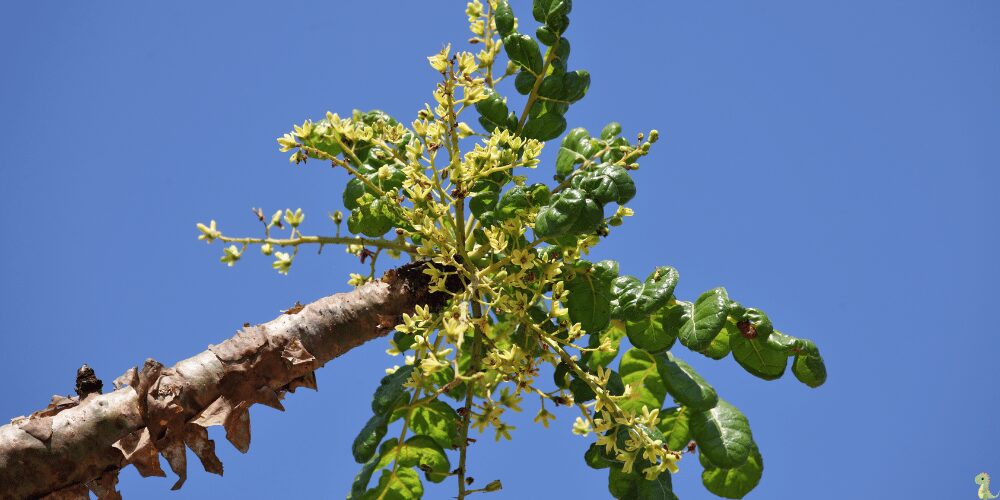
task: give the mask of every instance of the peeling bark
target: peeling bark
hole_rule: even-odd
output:
[[[404,313],[411,313],[416,305],[442,306],[449,295],[429,292],[423,263],[413,263],[389,271],[377,282],[366,284],[353,291],[329,296],[307,305],[295,307],[265,325],[246,326],[233,337],[169,368],[149,358],[141,369],[132,368],[114,381],[115,391],[106,394],[82,389],[80,397],[55,396],[46,408],[0,427],[0,498],[85,499],[91,491],[103,500],[121,498],[116,489],[119,469],[132,463],[142,476],[166,476],[158,461],[161,454],[178,478],[172,489],[179,489],[187,478],[185,448],[190,448],[206,471],[222,475],[223,467],[215,453],[215,441],[208,439],[207,426],[222,425],[228,441],[245,454],[251,441],[248,407],[258,403],[282,410],[282,395],[299,387],[316,388],[315,369],[367,341],[387,334]],[[449,289],[460,290],[461,283],[449,283]]]

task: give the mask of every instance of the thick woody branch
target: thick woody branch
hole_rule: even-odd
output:
[[[158,459],[161,454],[178,478],[174,489],[180,488],[186,478],[185,446],[193,451],[207,471],[222,475],[222,466],[207,435],[207,426],[224,425],[228,441],[245,453],[250,443],[249,407],[258,402],[281,410],[282,395],[299,387],[316,388],[315,369],[366,341],[386,335],[405,313],[412,313],[415,305],[443,306],[448,294],[429,292],[423,263],[414,263],[388,271],[380,281],[367,284],[349,293],[335,294],[289,312],[265,324],[245,327],[233,337],[169,368],[150,358],[141,369],[133,368],[114,381],[116,390],[107,394],[84,392],[82,398],[54,396],[49,407],[0,427],[0,499],[39,498],[84,499],[90,490],[100,498],[121,498],[116,489],[118,470],[131,463],[144,476],[165,476]],[[461,283],[449,283],[457,291]]]

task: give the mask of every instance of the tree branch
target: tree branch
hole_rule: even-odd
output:
[[[429,305],[433,310],[442,307],[450,295],[441,292],[429,293],[425,263],[412,263],[386,272],[380,281],[366,284],[351,292],[332,295],[288,312],[266,324],[246,327],[231,338],[169,368],[149,358],[141,369],[133,368],[114,381],[116,390],[107,394],[89,393],[83,398],[54,396],[49,407],[0,427],[0,498],[89,498],[88,489],[101,498],[121,498],[116,489],[118,469],[132,463],[143,476],[165,476],[157,455],[162,455],[179,478],[173,489],[180,488],[186,478],[185,446],[192,450],[207,471],[222,474],[222,465],[214,453],[215,443],[207,438],[206,426],[224,425],[228,441],[245,453],[250,443],[249,406],[260,403],[283,410],[280,399],[300,386],[316,389],[315,369],[365,342],[388,334],[405,313],[412,313],[416,305]],[[448,287],[460,291],[461,283],[451,282]]]

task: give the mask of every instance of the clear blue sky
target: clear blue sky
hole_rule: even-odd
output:
[[[817,341],[828,363],[829,382],[811,391],[789,376],[774,383],[752,378],[734,364],[681,353],[749,418],[766,463],[763,481],[750,499],[974,498],[976,472],[1000,473],[1000,336],[991,320],[997,314],[997,190],[1000,185],[1000,3],[990,0],[806,2],[577,2],[571,21],[572,66],[592,72],[590,94],[567,115],[571,124],[596,130],[613,118],[630,134],[656,127],[663,136],[637,174],[636,217],[599,248],[597,258],[620,257],[624,273],[644,274],[655,265],[673,264],[681,272],[681,297],[723,284],[735,299],[766,310],[781,330]],[[253,233],[258,227],[248,208],[304,208],[307,232],[329,231],[324,213],[339,208],[344,175],[316,163],[293,169],[273,139],[304,118],[379,106],[407,123],[429,98],[436,76],[424,59],[451,40],[457,49],[468,36],[462,2],[226,2],[6,2],[0,15],[0,206],[6,222],[0,247],[0,417],[14,417],[43,407],[52,393],[71,393],[75,368],[86,361],[107,381],[151,356],[169,365],[233,334],[245,322],[264,322],[289,305],[347,289],[346,274],[362,268],[337,248],[298,259],[289,277],[277,275],[264,257],[249,257],[232,270],[218,263],[222,248],[196,241],[194,223],[215,218],[228,233]],[[129,498],[341,498],[357,470],[349,444],[367,418],[370,395],[388,364],[384,342],[373,342],[330,364],[318,373],[320,391],[289,395],[286,414],[255,406],[250,454],[242,457],[214,430],[225,469],[224,479],[193,469],[181,494],[168,492],[173,479],[140,479],[130,467],[120,485]],[[588,442],[568,432],[574,415],[566,411],[548,432],[522,418],[511,444],[482,439],[473,448],[470,470],[479,483],[502,478],[504,498],[603,498],[607,472],[588,469],[580,457]],[[712,498],[700,485],[698,461],[685,459],[674,485],[684,499]],[[453,487],[429,489],[428,498],[452,497]],[[515,10],[529,23],[528,2],[518,1]]]

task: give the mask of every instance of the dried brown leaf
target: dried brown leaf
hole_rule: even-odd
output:
[[[208,433],[206,428],[193,424],[188,424],[185,428],[185,435],[184,440],[187,445],[199,458],[203,466],[206,471],[214,474],[223,475],[223,466],[215,452],[215,444],[214,440],[208,439]]]
[[[122,496],[117,489],[118,477],[119,469],[109,470],[103,473],[100,478],[87,483],[87,487],[97,496],[98,500],[122,500]]]
[[[171,469],[178,477],[178,479],[170,490],[179,490],[186,480],[186,457],[185,446],[182,440],[174,438],[168,441],[159,451],[167,461]]]
[[[166,475],[161,467],[158,456],[158,452],[152,442],[147,427],[132,433],[116,442],[113,446],[121,451],[125,458],[127,463],[134,465],[140,474],[144,477],[156,476],[157,477],[165,477]]]

